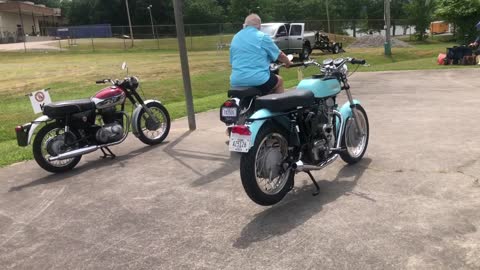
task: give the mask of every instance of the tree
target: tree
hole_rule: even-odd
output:
[[[455,34],[458,41],[467,43],[471,41],[475,38],[476,32],[475,27],[476,23],[480,20],[480,0],[439,0],[439,8],[437,11],[437,16],[450,22],[455,24],[456,28],[456,32]]]
[[[418,40],[424,40],[426,37],[426,30],[429,26],[432,20],[435,8],[435,0],[412,0],[405,6],[407,15],[411,24],[415,25],[416,36]]]
[[[224,11],[222,7],[218,5],[217,0],[190,0],[185,3],[185,10],[184,12],[185,22],[189,24],[215,23],[224,22],[224,14],[223,16]]]

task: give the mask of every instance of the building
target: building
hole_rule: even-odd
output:
[[[54,27],[58,26],[58,21],[61,15],[60,9],[50,8],[43,5],[36,5],[32,2],[22,1],[16,1],[0,0],[0,43],[9,43],[48,39],[48,27]]]

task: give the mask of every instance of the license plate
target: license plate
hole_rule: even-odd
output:
[[[245,153],[249,151],[250,147],[250,135],[241,135],[234,133],[232,133],[230,137],[229,146],[229,151],[236,152],[240,152]]]
[[[237,108],[235,107],[223,107],[222,110],[222,117],[236,117],[237,115]]]

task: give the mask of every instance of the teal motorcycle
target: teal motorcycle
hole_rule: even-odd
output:
[[[319,186],[310,171],[321,170],[333,162],[339,157],[349,164],[354,164],[361,160],[367,149],[369,137],[369,125],[367,113],[358,100],[353,99],[348,81],[348,64],[365,65],[365,60],[350,58],[339,58],[334,60],[328,59],[319,64],[313,60],[295,64],[295,66],[314,66],[320,69],[320,73],[309,78],[303,79],[295,90],[280,94],[272,94],[257,98],[254,105],[255,111],[243,124],[232,126],[229,147],[229,151],[242,153],[240,164],[240,169],[242,184],[248,196],[256,203],[262,205],[272,205],[280,201],[294,187],[294,177],[296,173],[303,172],[307,173],[314,184],[316,189],[313,195],[319,195]],[[337,97],[341,90],[345,90],[348,101],[339,108]]]

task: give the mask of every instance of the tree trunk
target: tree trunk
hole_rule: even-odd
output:
[[[356,37],[356,21],[353,21],[353,26],[352,27],[353,33],[353,37]]]
[[[395,36],[396,34],[396,24],[394,20],[392,22],[392,36]]]

